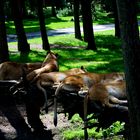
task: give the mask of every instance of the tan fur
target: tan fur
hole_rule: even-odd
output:
[[[46,86],[51,84],[52,87],[54,83],[58,83],[62,82],[63,79],[70,75],[76,74],[74,75],[78,74],[83,73],[85,73],[85,69],[78,68],[74,68],[66,71],[60,72],[55,72],[43,73],[39,75],[39,76],[35,78],[33,82],[37,81],[37,82],[41,81],[40,82],[42,86]]]
[[[105,82],[103,81],[108,82],[114,82],[117,81],[115,82],[120,81],[124,81],[125,80],[125,76],[124,73],[120,73],[114,72],[114,73],[100,74],[102,78],[102,82]]]
[[[126,98],[126,84],[124,80],[118,80],[118,78],[117,76],[115,80],[114,77],[112,80],[110,79],[105,80],[107,81],[95,83],[91,88],[90,87],[85,97],[84,98],[84,127],[87,128],[87,106],[88,100],[93,101],[93,102],[96,101],[100,101],[102,105],[102,106],[106,106],[110,108],[116,107],[120,108],[124,111],[128,111],[128,107],[126,106],[120,106],[120,104],[128,103],[127,102],[127,100],[120,100],[116,97],[119,95],[121,96],[121,95]],[[56,124],[56,120],[54,120],[55,122]],[[84,130],[87,131],[87,129]],[[57,115],[56,118],[57,120]]]
[[[33,71],[32,72],[28,74],[26,78],[27,78],[27,80],[31,82],[35,77],[36,79],[36,76],[40,76],[39,75],[46,72],[47,74],[47,72],[58,71],[59,69],[58,65],[57,58],[53,52],[49,52],[46,57],[43,63],[42,62],[42,67]]]
[[[72,92],[81,91],[79,90],[84,89],[88,91],[92,93],[91,91],[93,90],[93,99],[98,100],[99,100],[99,98],[103,105],[108,104],[106,105],[110,105],[109,102],[108,93],[105,87],[100,82],[104,83],[106,81],[110,82],[113,81],[118,81],[115,79],[124,79],[124,74],[118,73],[100,74],[94,73],[90,73],[86,72],[86,73],[79,74],[77,75],[73,75],[69,76],[64,79],[56,90],[55,93],[56,98],[59,94],[61,89],[68,90],[66,91]],[[57,122],[57,102],[55,97],[54,102],[54,119],[54,123],[56,126]],[[105,91],[104,95],[101,94],[101,91]],[[99,88],[92,89],[95,85],[96,88],[96,86]],[[96,84],[99,83],[101,84]],[[89,95],[90,97],[90,94]],[[92,99],[92,96],[91,97]]]
[[[108,82],[115,81],[116,81],[117,78],[122,76],[123,78],[124,74],[113,73],[107,74],[101,74],[93,73],[85,72],[87,73],[82,73],[80,74],[67,76],[62,82],[61,84],[62,86],[60,87],[66,90],[73,91],[77,90],[75,89],[80,90],[81,88],[85,89],[83,88],[87,89],[91,88],[94,84],[102,81],[102,83],[106,81]],[[59,91],[58,93],[56,89],[55,95],[57,96],[59,93]],[[59,86],[58,88],[60,88]]]
[[[100,83],[101,82],[94,84],[90,89],[89,87],[88,95],[87,95],[89,99],[95,101],[99,101],[101,102],[103,106],[114,107],[114,104],[120,104],[127,103],[127,101],[125,100],[119,100],[116,96],[115,98],[115,93],[114,95],[112,94],[111,96],[111,92],[116,92],[116,94],[126,94],[125,85],[125,81],[117,81],[119,82]],[[111,104],[110,102],[111,100]]]
[[[6,61],[8,62],[4,62],[0,64],[0,80],[19,80],[23,75],[23,70],[24,70],[26,74],[27,74],[32,71],[36,69],[41,67],[42,63],[38,62],[39,63],[21,63]]]
[[[47,99],[46,94],[47,96],[46,90],[43,88],[46,86],[51,86],[51,87],[55,84],[59,85],[62,80],[68,76],[74,74],[84,73],[85,71],[85,69],[83,68],[75,68],[62,72],[55,72],[43,73],[39,75],[39,76],[34,79],[34,82],[36,82],[37,86],[43,93],[46,99],[45,100],[46,102],[43,107],[44,109],[47,103]]]
[[[33,63],[26,63],[27,70],[27,74],[33,71],[34,70],[35,70],[41,67],[42,66],[42,62],[37,62]]]

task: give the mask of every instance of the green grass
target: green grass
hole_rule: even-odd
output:
[[[70,121],[71,121],[72,125],[71,127],[67,129],[68,128],[62,129],[62,136],[64,140],[75,140],[84,139],[84,130],[81,128],[85,127],[83,126],[83,122],[81,118],[80,118],[78,114],[75,114]],[[124,124],[117,121],[108,128],[105,130],[101,130],[100,128],[99,132],[96,132],[96,127],[95,127],[91,129],[86,129],[88,130],[88,134],[89,138],[100,139],[107,136],[109,138],[113,140],[117,140],[118,138],[119,137],[115,136],[120,130],[123,130]],[[92,122],[92,124],[98,120],[93,119]],[[121,139],[120,136],[119,139]]]
[[[46,18],[45,22],[46,24],[46,29],[49,30],[53,30],[61,28],[67,28],[72,27],[74,26],[74,22],[72,21],[70,21],[72,17],[61,17],[57,18],[51,17],[50,18]],[[32,32],[36,32],[40,31],[40,28],[38,19],[26,19],[28,20],[23,20],[24,28],[26,33]],[[16,33],[15,30],[14,22],[12,21],[8,21],[7,23],[6,21],[7,33],[10,34],[14,34]]]
[[[67,28],[74,27],[74,22],[70,20],[74,17],[70,16],[66,16],[68,17],[57,17],[59,18],[52,17],[48,17],[45,19],[46,27],[47,30],[53,30],[63,28]],[[38,18],[34,19],[27,19],[23,20],[23,23],[25,30],[26,33],[32,32],[36,32],[40,31],[40,28]],[[108,16],[108,13],[102,12],[98,13],[97,14],[97,18],[92,22],[96,25],[97,24],[105,24],[114,23],[114,18],[111,17],[113,16]],[[7,34],[16,34],[14,23],[13,21],[8,21],[6,22]],[[140,17],[138,14],[138,19],[139,21]],[[82,27],[82,22],[80,23],[81,25]]]
[[[74,27],[74,22],[70,20],[74,17],[70,16],[67,16],[69,17],[60,17],[56,18],[54,17],[50,17],[46,18],[45,22],[46,24],[46,29],[49,30],[53,30],[63,28],[67,28]],[[23,22],[24,28],[26,33],[32,32],[36,32],[40,31],[40,28],[38,19],[27,19],[23,20]],[[107,17],[106,14],[104,14],[97,18],[99,19],[92,22],[95,24],[101,24],[112,23],[114,22],[112,18]],[[13,21],[8,21],[6,22],[7,32],[9,34],[16,34],[14,23]],[[82,27],[82,22],[81,25]]]
[[[56,44],[61,46],[65,46],[65,48],[64,49],[60,47],[56,48],[52,48],[52,52],[53,51],[59,54],[59,58],[60,70],[65,70],[69,69],[73,67],[79,67],[82,65],[86,67],[88,71],[101,73],[114,71],[115,72],[119,72],[123,71],[123,62],[122,57],[121,44],[120,40],[114,37],[114,30],[110,31],[98,32],[95,33],[95,39],[98,50],[96,51],[89,50],[85,50],[85,48],[87,44],[85,42],[78,40],[74,38],[74,35],[70,35],[60,36],[49,37],[49,40],[50,44]],[[42,50],[35,50],[33,49],[30,54],[21,58],[19,54],[18,55],[12,54],[10,58],[11,58],[12,61],[17,61],[28,62],[43,61],[43,60],[45,56],[46,52]],[[40,38],[36,38],[34,39],[30,39],[27,41],[31,44],[41,44],[41,40]],[[9,46],[14,45],[16,45],[16,43],[9,43]],[[71,48],[67,47],[71,46]]]

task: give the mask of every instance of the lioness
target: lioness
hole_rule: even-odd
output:
[[[123,112],[128,112],[128,107],[124,104],[127,104],[126,91],[126,84],[124,80],[119,80],[117,81],[113,79],[111,83],[111,80],[102,82],[95,83],[92,87],[90,87],[84,98],[84,127],[86,128],[87,126],[87,111],[88,101],[93,102],[97,101],[101,103],[101,107],[106,108],[118,109],[119,110]],[[121,99],[126,99],[124,100],[119,100]],[[94,109],[93,112],[94,114]],[[88,130],[84,130],[86,131]]]
[[[76,74],[85,73],[86,71],[82,65],[81,68],[75,68],[61,72],[55,72],[43,73],[39,75],[39,76],[35,78],[33,82],[36,82],[37,86],[43,93],[45,97],[45,101],[46,101],[43,107],[44,108],[46,108],[47,104],[47,94],[45,89],[44,88],[44,87],[51,86],[51,87],[59,85],[62,80],[68,76],[71,75],[75,74],[76,76]]]
[[[58,71],[59,69],[58,63],[57,60],[57,56],[59,55],[52,53],[54,52],[49,51],[47,54],[47,55],[43,63],[42,64],[41,68],[39,68],[35,70],[34,70],[30,73],[28,74],[26,78],[27,78],[27,80],[31,82],[32,80],[41,74],[47,72]]]
[[[114,105],[119,104],[126,104],[127,102],[127,100],[119,100],[118,98],[122,97],[120,96],[126,97],[126,90],[125,81],[114,81],[116,82],[112,81],[114,82],[111,82],[107,83],[109,82],[99,83],[101,82],[96,83],[90,88],[89,89],[87,95],[90,100],[97,101],[95,100],[102,102],[100,103],[104,106],[113,107],[117,107]],[[125,106],[124,109],[128,110],[127,106],[126,108]]]
[[[101,82],[108,81],[108,82],[113,80],[114,81],[120,80],[124,80],[124,74],[122,73],[112,73],[102,74],[94,73],[86,72],[84,73],[83,73],[75,75],[71,75],[65,78],[62,82],[59,87],[63,88],[64,89],[69,91],[73,91],[77,90],[79,91],[80,89],[85,87],[90,88],[94,83]],[[57,92],[56,93],[57,95]]]
[[[8,62],[4,62],[0,64],[0,80],[18,80],[22,77],[23,73],[23,69],[24,70],[26,74],[27,74],[32,71],[41,67],[42,65],[42,63],[41,62],[35,63],[21,63],[6,61]]]
[[[91,89],[94,85],[96,86],[100,86],[101,83],[100,82],[108,81],[109,83],[112,79],[112,81],[116,81],[121,79],[122,80],[124,79],[124,75],[122,72],[122,74],[117,73],[103,74],[91,73],[87,72],[85,73],[74,75],[69,76],[64,79],[58,87],[55,92],[56,99],[55,97],[54,102],[54,123],[56,127],[57,123],[57,97],[62,89],[70,92],[77,92],[81,90],[82,88],[82,90],[86,90],[86,93],[88,93],[89,89]],[[101,84],[101,88],[105,88],[102,86]],[[99,85],[96,83],[100,83]],[[107,92],[106,94],[108,94]]]

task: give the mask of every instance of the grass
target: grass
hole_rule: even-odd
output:
[[[46,24],[46,29],[49,30],[53,30],[61,28],[67,28],[72,27],[74,26],[74,22],[72,21],[70,21],[72,17],[61,17],[57,18],[51,17],[50,18],[46,18],[45,22]],[[36,32],[40,31],[40,28],[38,19],[26,19],[28,20],[23,20],[24,28],[26,33],[32,32]],[[15,30],[14,22],[12,21],[7,21],[6,24],[7,30],[7,34],[14,34],[16,33]]]
[[[68,16],[66,17],[57,17],[59,18],[52,17],[48,17],[45,19],[46,27],[47,30],[53,30],[63,28],[67,28],[74,27],[74,22],[70,20],[74,17],[72,16]],[[37,18],[35,20],[35,18],[33,19],[24,19],[23,22],[24,28],[26,33],[35,32],[41,31],[40,30],[39,22]],[[97,14],[97,18],[94,20],[93,21],[94,25],[99,24],[105,24],[114,23],[114,18],[111,16],[109,16],[109,13],[106,13],[102,11],[103,12],[95,13]],[[14,23],[13,21],[6,21],[7,34],[16,34]],[[138,20],[140,19],[140,15],[138,15]],[[80,23],[81,25],[82,27],[82,22]]]
[[[59,17],[57,18],[53,17],[49,17],[45,19],[46,27],[47,30],[53,30],[63,28],[67,28],[74,27],[74,22],[70,20],[74,17],[70,16],[67,16],[69,17]],[[40,31],[40,28],[38,19],[24,19],[23,22],[24,28],[26,33],[32,32],[36,32]],[[98,19],[93,22],[95,24],[102,24],[113,23],[113,19],[108,17],[107,17],[106,13],[105,13],[101,15]],[[16,34],[14,23],[13,21],[7,21],[6,24],[7,30],[7,34]],[[81,25],[82,27],[82,22],[80,23]]]
[[[123,71],[123,64],[121,48],[121,44],[120,40],[114,37],[114,31],[112,30],[113,31],[96,32],[95,35],[95,39],[98,50],[99,51],[85,50],[86,43],[82,41],[78,40],[74,38],[74,35],[70,35],[60,36],[49,37],[49,40],[50,44],[56,44],[61,46],[65,46],[65,49],[64,49],[60,47],[56,48],[52,48],[53,51],[59,54],[59,58],[60,70],[65,70],[69,69],[73,67],[79,67],[82,65],[86,67],[88,71],[101,73],[114,71],[115,72],[119,72]],[[23,56],[21,58],[20,54],[14,55],[16,54],[11,54],[10,57],[12,61],[33,62],[38,61],[42,61],[46,54],[46,52],[42,50],[36,50],[32,49],[31,53],[29,55]],[[27,41],[31,44],[33,44],[37,45],[41,44],[41,40],[40,38],[36,38],[34,39],[30,39]],[[16,45],[16,43],[9,43],[9,47],[10,46]],[[71,48],[67,47],[71,46]],[[15,50],[10,50],[13,51]]]
[[[73,140],[73,139],[75,140],[84,139],[84,130],[81,128],[85,127],[83,126],[83,122],[81,118],[80,118],[78,114],[75,114],[70,121],[71,121],[72,125],[71,127],[67,129],[65,127],[65,130],[62,129],[62,133],[64,140]],[[118,137],[114,135],[116,135],[120,130],[124,130],[123,129],[124,124],[117,121],[108,128],[105,130],[101,130],[100,128],[99,132],[96,132],[96,127],[92,128],[93,129],[88,129],[88,132],[89,138],[100,139],[102,139],[104,137],[108,137],[108,139],[117,140],[118,140]],[[92,122],[93,123],[97,121],[98,120],[93,119]],[[119,137],[120,140],[124,138]]]

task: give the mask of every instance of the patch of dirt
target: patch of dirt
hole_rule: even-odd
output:
[[[44,125],[45,126],[47,127],[46,131],[40,134],[33,133],[29,134],[26,134],[26,136],[18,137],[17,136],[16,130],[13,127],[9,122],[7,118],[5,117],[1,111],[0,112],[0,140],[47,140],[61,140],[62,138],[62,129],[69,128],[71,125],[67,118],[64,114],[59,114],[58,117],[58,123],[57,127],[54,126],[53,121],[53,114],[52,110],[47,114],[41,114],[40,117]],[[18,105],[17,107],[19,111],[20,111],[26,122],[27,122],[27,118],[24,105]]]

